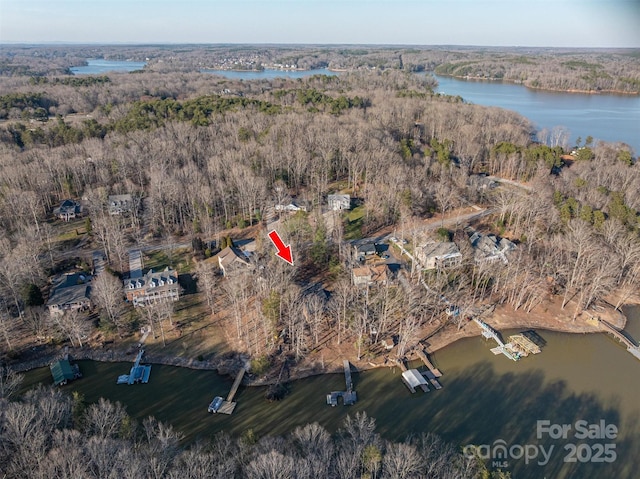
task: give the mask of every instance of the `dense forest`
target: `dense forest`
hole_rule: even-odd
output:
[[[491,76],[505,61],[490,51],[397,49],[345,50],[189,48],[179,52],[164,47],[3,49],[0,109],[0,349],[5,361],[20,361],[35,344],[83,346],[96,330],[105,342],[130,338],[145,323],[162,331],[175,327],[173,305],[159,304],[140,310],[122,302],[122,278],[127,276],[129,247],[189,242],[197,259],[184,267],[210,314],[223,319],[234,352],[252,359],[255,375],[306,359],[328,342],[347,345],[358,360],[375,354],[379,337],[397,337],[396,357],[402,357],[422,339],[422,331],[444,320],[440,295],[445,295],[465,313],[445,320],[458,329],[468,314],[492,303],[526,311],[556,300],[573,320],[607,300],[619,308],[640,286],[640,165],[629,145],[594,142],[591,136],[571,145],[563,128],[535,132],[529,121],[514,112],[468,104],[461,98],[434,93],[434,78],[412,74],[413,70],[440,68],[454,75]],[[3,403],[0,418],[0,465],[11,478],[28,469],[36,477],[112,477],[141,477],[198,477],[197,468],[210,468],[227,477],[275,477],[262,471],[293,471],[286,477],[414,477],[433,465],[432,477],[474,477],[482,466],[467,462],[432,436],[412,438],[398,445],[377,437],[372,419],[361,416],[349,420],[335,438],[315,424],[295,431],[287,438],[218,438],[212,443],[181,450],[177,432],[150,419],[134,427],[120,406],[102,402],[91,406],[43,388],[29,393],[22,402]],[[350,272],[354,262],[350,240],[374,236],[383,231],[398,231],[416,246],[426,239],[452,240],[463,254],[460,267],[427,272],[401,271],[398,282],[354,289]],[[558,64],[546,86],[564,77],[566,88],[636,89],[638,60],[625,52],[600,55],[597,68],[589,53],[572,52],[547,58],[536,50],[520,69],[535,78],[535,65]],[[354,68],[336,77],[237,81],[198,72],[198,65],[217,67],[216,60],[246,54],[259,63],[294,63],[299,67]],[[94,282],[94,307],[88,312],[50,316],[43,306],[52,293],[52,277],[73,270],[89,271],[93,251],[104,252],[108,267]],[[517,247],[507,261],[476,263],[463,223],[438,230],[437,236],[420,228],[424,220],[474,206],[489,213],[473,227],[511,240]],[[222,279],[217,264],[203,260],[248,231],[256,241],[252,269]],[[309,205],[306,211],[282,218],[281,234],[296,253],[295,268],[276,259],[267,238],[267,219],[287,196]],[[142,72],[76,77],[64,75],[80,58],[97,55],[114,59],[150,59]],[[326,219],[327,194],[345,192],[354,198],[358,215],[343,214],[331,222]],[[54,208],[69,197],[82,202],[82,218],[69,225],[54,217]],[[109,215],[108,195],[130,193],[138,206],[128,215]],[[459,71],[456,63],[476,54],[486,59],[471,70]],[[514,181],[515,187],[486,188],[486,175]],[[583,68],[595,70],[595,83],[580,83]],[[618,68],[614,83],[600,83],[609,68]],[[424,286],[439,294],[425,294]]]
[[[9,393],[15,384],[15,377],[0,383],[0,470],[7,479],[55,478],[59,479],[108,478],[195,478],[213,477],[258,479],[281,478],[369,478],[392,479],[426,477],[437,479],[466,479],[490,477],[480,460],[463,455],[434,435],[426,434],[408,438],[403,442],[389,442],[376,433],[375,419],[361,413],[347,417],[340,431],[333,436],[316,423],[297,428],[285,437],[257,437],[250,429],[237,439],[222,432],[209,440],[200,440],[188,447],[181,444],[182,435],[172,427],[149,417],[139,423],[128,416],[122,404],[101,399],[97,404],[86,404],[80,394],[70,396],[54,389],[41,387],[31,390],[20,400],[9,401]],[[491,478],[505,477],[497,472]],[[8,379],[5,372],[0,370],[4,380]]]
[[[114,47],[84,46],[62,47],[40,46],[13,46],[0,52],[0,74],[4,76],[41,76],[70,73],[70,67],[85,64],[87,58],[146,61],[145,71],[193,73],[206,69],[260,70],[285,68],[306,69],[328,68],[338,70],[398,70],[412,72],[436,72],[443,75],[515,82],[534,88],[565,91],[615,91],[634,94],[640,93],[640,56],[636,49],[600,49],[516,48],[441,46],[383,47],[325,46],[321,47],[301,46],[251,46],[203,45],[199,46],[124,46]]]

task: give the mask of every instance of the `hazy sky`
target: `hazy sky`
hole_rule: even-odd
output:
[[[285,43],[436,44],[527,46],[640,47],[640,0],[402,0],[392,1],[338,0],[334,1],[302,0],[258,1],[242,0],[0,0],[0,42],[161,43]]]

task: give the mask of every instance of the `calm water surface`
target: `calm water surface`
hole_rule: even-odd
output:
[[[449,77],[435,76],[439,83],[437,91],[451,95],[458,95],[473,103],[488,106],[495,106],[516,111],[531,120],[538,130],[545,128],[549,130],[556,126],[565,126],[570,132],[573,143],[579,135],[583,140],[590,135],[596,139],[612,142],[625,142],[633,148],[636,154],[640,154],[640,95],[587,94],[550,92],[530,89],[520,85],[498,82],[461,80]]]
[[[101,74],[111,72],[128,72],[143,69],[147,62],[119,61],[112,61],[101,59],[89,59],[87,61],[88,65],[73,67],[69,70],[75,75],[90,74]]]
[[[149,385],[115,385],[117,375],[128,373],[130,363],[100,363],[89,361],[79,362],[85,377],[63,389],[81,391],[89,402],[103,396],[125,404],[129,413],[140,419],[150,415],[173,424],[191,440],[200,437],[206,438],[222,429],[237,435],[250,428],[260,435],[285,433],[302,424],[317,421],[332,431],[337,430],[347,414],[363,411],[376,418],[379,432],[390,439],[403,439],[409,434],[432,430],[455,444],[491,444],[501,439],[511,445],[531,445],[555,446],[548,465],[541,466],[514,459],[510,460],[508,468],[519,478],[607,477],[636,478],[640,460],[636,453],[640,440],[640,362],[614,341],[604,334],[576,335],[538,331],[548,343],[541,354],[516,363],[490,353],[491,344],[479,338],[463,339],[433,355],[435,363],[443,372],[443,390],[411,395],[400,380],[398,370],[384,369],[362,372],[353,376],[360,401],[354,406],[331,408],[325,404],[325,393],[344,387],[343,375],[329,375],[296,381],[291,384],[291,392],[283,402],[269,403],[264,398],[265,388],[240,388],[237,398],[238,405],[233,416],[209,415],[205,410],[214,395],[225,396],[233,381],[213,373],[154,364]],[[618,457],[614,464],[564,463],[567,443],[580,443],[570,435],[567,440],[537,439],[535,421],[547,419],[553,423],[572,424],[581,419],[593,423],[603,420],[618,427],[618,439],[604,441],[594,440],[589,443],[613,443]],[[628,309],[630,320],[627,330],[640,339],[640,308]],[[51,382],[48,367],[28,373],[28,382]]]

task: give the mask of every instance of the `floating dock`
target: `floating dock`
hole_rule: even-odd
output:
[[[429,392],[428,381],[429,377],[426,375],[430,375],[436,382],[431,381],[436,389],[441,389],[441,385],[435,379],[435,377],[431,371],[426,372],[422,372],[417,369],[408,369],[402,360],[398,359],[396,361],[402,372],[401,378],[403,382],[411,392],[412,394],[416,392],[417,386],[425,392]]]
[[[82,377],[82,375],[77,364],[71,364],[68,358],[68,353],[64,359],[58,361],[50,365],[50,368],[53,378],[55,386],[67,385],[67,382]]]
[[[130,371],[129,375],[123,375],[119,376],[117,380],[117,384],[132,384],[141,383],[145,384],[148,383],[150,377],[151,365],[140,365],[141,360],[144,353],[144,349],[140,349],[139,353],[137,355],[133,366]]]
[[[438,380],[435,376],[432,371],[426,371],[421,374],[426,377],[436,390],[442,389],[442,387]]]
[[[531,354],[539,354],[541,350],[540,346],[530,339],[525,333],[509,336],[509,344],[511,345],[511,349],[518,352],[521,357],[525,357]]]
[[[333,407],[337,406],[339,397],[343,399],[343,405],[353,405],[357,400],[357,395],[353,388],[350,365],[348,360],[344,360],[343,363],[345,378],[346,391],[333,391],[326,395],[327,404]]]
[[[214,398],[208,407],[208,413],[217,413],[231,415],[235,408],[237,403],[233,401],[235,395],[239,387],[245,373],[247,369],[241,368],[236,377],[226,400],[219,396],[214,397]]]
[[[519,352],[514,349],[512,343],[505,344],[498,333],[490,326],[479,318],[474,317],[473,320],[482,330],[482,336],[486,339],[494,339],[498,343],[497,347],[491,349],[491,352],[496,355],[502,354],[514,361],[518,361],[521,357]]]

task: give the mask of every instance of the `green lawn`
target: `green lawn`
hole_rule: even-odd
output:
[[[359,206],[346,213],[344,221],[344,238],[347,240],[351,240],[358,239],[362,238],[362,228],[364,220],[364,216],[365,212],[364,206]]]
[[[148,251],[144,253],[144,269],[154,269],[154,271],[162,270],[169,266],[177,270],[179,274],[190,272],[192,268],[191,261],[192,254],[190,248],[177,248],[172,251],[168,249],[163,249]]]

